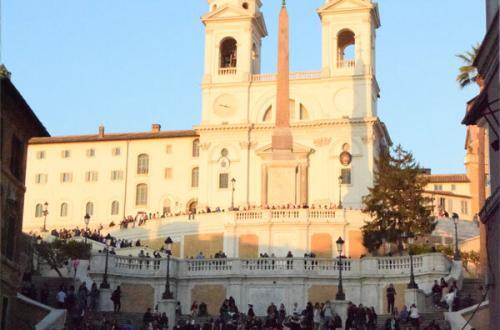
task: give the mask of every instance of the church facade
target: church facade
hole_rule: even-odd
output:
[[[278,72],[269,74],[260,72],[262,39],[268,35],[260,0],[209,0],[209,12],[201,18],[205,28],[205,70],[202,83],[202,121],[190,131],[162,131],[160,125],[154,124],[150,132],[109,134],[100,126],[98,134],[31,139],[28,152],[27,189],[24,216],[24,231],[38,231],[44,226],[48,229],[83,227],[85,214],[91,215],[91,227],[112,222],[118,225],[124,217],[146,214],[153,217],[173,217],[218,210],[228,212],[234,209],[293,209],[297,207],[360,210],[362,197],[373,183],[374,160],[381,149],[392,144],[386,128],[377,115],[378,84],[376,78],[375,51],[376,30],[380,24],[377,5],[367,0],[329,0],[318,10],[322,34],[322,66],[318,71],[288,72],[288,17],[285,30],[281,24]],[[367,216],[357,216],[360,226]],[[287,135],[278,142],[274,137]]]

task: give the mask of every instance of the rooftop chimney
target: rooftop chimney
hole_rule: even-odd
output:
[[[159,124],[152,124],[152,132],[155,133],[159,133],[161,130],[161,125]]]
[[[99,138],[103,138],[105,134],[105,127],[102,125],[100,125],[99,128],[99,132],[98,134]]]

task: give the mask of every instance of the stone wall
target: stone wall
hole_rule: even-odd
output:
[[[213,256],[218,252],[224,250],[223,241],[223,233],[213,233],[211,234],[202,234],[188,235],[184,236],[184,256],[187,258],[196,256],[201,250],[206,257]]]
[[[240,236],[239,241],[239,254],[240,258],[257,258],[259,254],[259,241],[257,235],[247,234],[249,235],[244,235]]]
[[[311,238],[311,252],[314,252],[318,258],[331,258],[332,256],[332,238],[330,234],[322,233],[316,233],[318,234],[313,234]]]
[[[354,259],[358,259],[362,255],[366,255],[367,253],[366,249],[365,248],[362,244],[362,232],[358,230],[350,230],[348,236],[349,234],[349,238],[348,242],[349,246],[348,257],[350,257]]]
[[[405,304],[405,291],[406,293],[407,284],[403,283],[398,283],[400,284],[394,284],[394,287],[396,291],[395,302],[395,307],[400,311]],[[383,298],[383,309],[384,313],[387,313],[388,307],[388,305],[386,295],[386,289],[387,289],[389,285],[382,289],[381,297],[382,296]],[[409,308],[411,306],[407,306],[409,310]]]
[[[337,292],[337,286],[335,285],[312,285],[308,290],[308,301],[312,302],[314,304],[317,302],[321,303],[324,302],[334,300]]]
[[[123,283],[121,286],[122,295],[121,304],[122,302],[121,311],[124,312],[128,312],[143,313],[149,308],[154,309],[154,288],[148,285],[138,284],[133,284]]]
[[[211,315],[219,315],[219,309],[223,302],[226,297],[226,288],[222,285],[195,285],[191,290],[191,303],[196,301],[199,305],[202,301],[207,304],[208,313]]]

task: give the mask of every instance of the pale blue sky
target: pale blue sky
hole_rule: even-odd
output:
[[[203,70],[204,28],[199,18],[208,10],[207,0],[2,0],[2,61],[12,73],[12,80],[52,135],[62,135],[95,133],[99,124],[105,124],[107,132],[148,131],[152,122],[162,123],[163,129],[186,129],[200,122],[200,84]],[[484,0],[379,0],[382,25],[377,34],[377,77],[381,90],[378,114],[387,125],[393,141],[413,151],[421,165],[432,168],[435,173],[463,172],[465,126],[460,125],[466,101],[478,91],[475,87],[460,90],[454,79],[460,62],[454,55],[481,41],[484,31]],[[288,0],[291,25],[291,70],[320,70],[320,21],[315,11],[325,0]],[[276,65],[276,37],[277,17],[281,0],[263,0],[263,9],[269,33],[263,43],[262,72],[273,72]]]

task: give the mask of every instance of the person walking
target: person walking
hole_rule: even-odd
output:
[[[390,283],[388,288],[386,290],[387,303],[388,309],[388,313],[391,314],[393,313],[394,309],[395,295],[397,294],[395,289],[392,283]]]
[[[90,294],[89,292],[90,300],[90,308],[92,311],[96,311],[100,292],[99,291],[97,287],[97,284],[94,282],[91,287]]]
[[[113,302],[114,308],[114,312],[120,312],[121,306],[121,290],[120,286],[116,286],[118,287],[113,291],[111,298],[111,299]]]

